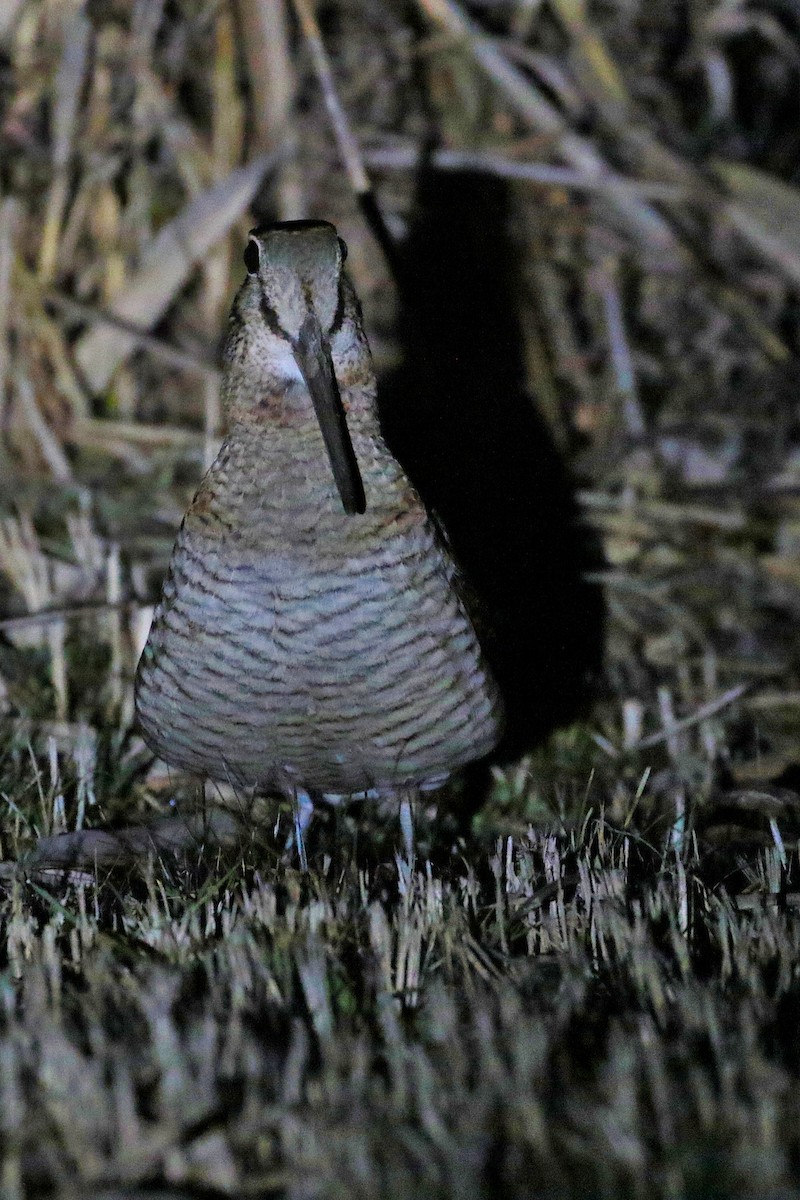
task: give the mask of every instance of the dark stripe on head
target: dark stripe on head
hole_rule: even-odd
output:
[[[265,323],[271,332],[285,340],[290,341],[289,335],[283,330],[280,324],[275,310],[267,298],[263,286],[259,280],[259,304],[262,317]]]
[[[344,317],[344,310],[345,306],[344,297],[344,291],[340,277],[339,281],[337,303],[337,307],[328,337],[331,338],[338,332],[342,325]]]
[[[262,317],[269,330],[284,340],[291,342],[291,338],[282,328],[279,323],[276,311],[267,298],[263,285],[259,282],[259,306]],[[345,309],[344,291],[340,282],[338,290],[337,307],[328,337],[333,337],[343,325]],[[313,311],[309,296],[306,296],[309,311]]]

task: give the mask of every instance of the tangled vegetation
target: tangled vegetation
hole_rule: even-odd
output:
[[[798,837],[800,833],[800,425],[796,385],[800,215],[796,108],[800,19],[779,0],[678,5],[570,0],[466,5],[445,0],[332,0],[317,6],[280,0],[114,5],[15,0],[0,16],[0,1191],[3,1200],[134,1197],[685,1197],[800,1196]],[[250,224],[305,215],[333,219],[345,239],[383,389],[386,426],[444,514],[473,513],[458,497],[493,486],[501,517],[490,539],[472,515],[455,534],[497,603],[495,629],[514,698],[518,752],[451,785],[420,814],[415,870],[400,861],[394,815],[369,804],[319,813],[309,833],[307,875],[287,848],[292,816],[275,800],[198,784],[153,761],[133,724],[132,676],[182,512],[221,435],[218,347]],[[510,468],[517,419],[536,435],[530,470]],[[338,102],[357,158],[343,161],[324,100]],[[383,252],[368,217],[374,200],[385,222]],[[356,198],[361,170],[375,189]]]

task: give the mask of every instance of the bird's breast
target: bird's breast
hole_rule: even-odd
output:
[[[164,758],[210,776],[269,786],[285,772],[304,786],[324,792],[350,793],[429,782],[488,752],[500,737],[501,705],[472,626],[454,583],[454,566],[415,492],[393,460],[387,467],[379,461],[380,448],[371,441],[359,447],[368,505],[364,515],[347,516],[318,475],[299,466],[296,452],[274,487],[265,486],[263,458],[259,488],[243,475],[236,445],[220,456],[184,520],[138,674],[136,703],[149,744]]]

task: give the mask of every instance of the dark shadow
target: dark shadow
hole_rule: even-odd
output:
[[[379,398],[382,426],[391,448],[445,528],[475,602],[472,607],[486,652],[506,700],[508,727],[499,755],[505,759],[529,749],[551,730],[578,717],[590,694],[592,678],[602,664],[603,606],[599,588],[584,581],[581,575],[598,567],[599,552],[579,525],[571,480],[525,387],[521,339],[515,303],[514,251],[507,238],[508,189],[498,180],[470,173],[438,173],[425,168],[419,184],[417,216],[400,256],[402,366],[380,382]]]

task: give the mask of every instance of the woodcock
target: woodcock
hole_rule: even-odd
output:
[[[382,437],[376,407],[376,382],[357,297],[343,266],[347,248],[328,222],[300,220],[253,230],[244,257],[248,274],[233,303],[224,353],[223,399],[230,432],[185,515],[136,677],[136,707],[146,741],[162,759],[193,772],[266,791],[340,798],[365,792],[400,796],[438,786],[456,769],[489,753],[501,736],[502,705],[462,597],[455,563],[437,526]]]

